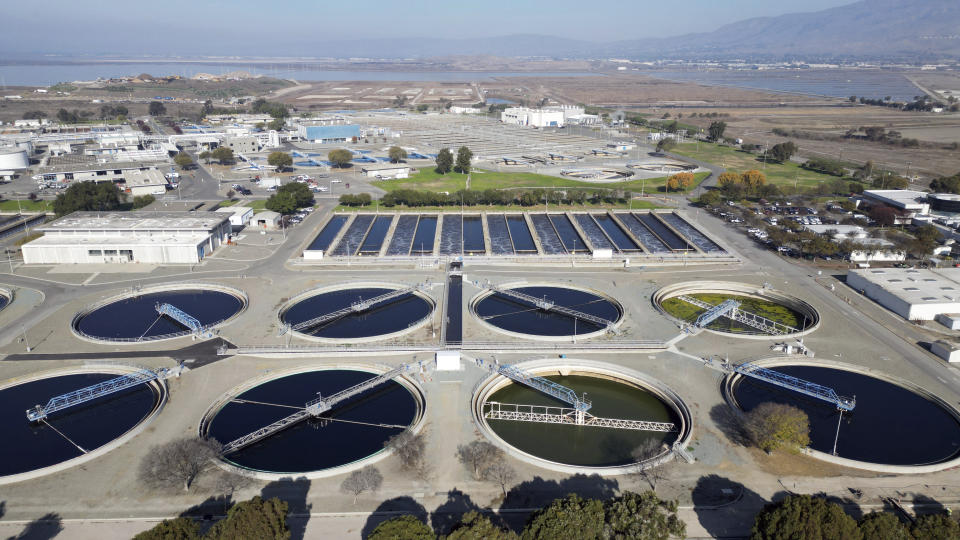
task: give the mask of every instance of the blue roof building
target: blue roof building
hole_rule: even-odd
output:
[[[307,141],[319,143],[329,143],[344,142],[361,137],[361,129],[359,125],[351,124],[345,125],[307,126],[299,126],[299,133],[300,137]]]

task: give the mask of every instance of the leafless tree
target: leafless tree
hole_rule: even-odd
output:
[[[480,480],[483,476],[483,471],[497,460],[502,458],[503,452],[491,443],[484,441],[476,440],[466,445],[458,445],[457,452],[457,457],[460,462],[472,470],[472,473],[475,480]]]
[[[392,450],[399,459],[403,470],[410,470],[422,473],[426,471],[426,463],[424,458],[426,442],[424,432],[414,434],[410,430],[406,430],[401,433],[390,438],[385,444],[388,449]]]
[[[185,491],[189,490],[194,480],[213,465],[213,460],[219,456],[221,451],[221,444],[213,439],[194,437],[174,440],[164,444],[152,447],[140,463],[139,477],[145,484],[155,487],[169,487],[182,486]]]
[[[369,465],[360,470],[353,472],[342,481],[340,488],[342,492],[352,494],[354,498],[352,503],[356,504],[359,495],[368,491],[377,491],[382,484],[383,479],[382,475],[378,469],[371,465]]]
[[[489,481],[494,482],[500,485],[505,499],[507,495],[505,486],[514,481],[517,475],[515,469],[508,463],[502,459],[498,459],[483,470],[483,478]]]
[[[654,439],[648,439],[632,450],[631,455],[636,463],[634,467],[638,477],[649,483],[651,489],[655,489],[656,483],[665,476],[665,470],[663,465],[652,467],[646,466],[642,463],[661,454],[664,450],[662,442]]]

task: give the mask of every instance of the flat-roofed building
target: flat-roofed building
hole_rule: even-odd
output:
[[[298,129],[298,134],[303,140],[311,142],[324,144],[351,141],[361,137],[362,133],[360,126],[353,124],[341,124],[337,125],[301,125]]]
[[[910,214],[924,214],[929,213],[930,206],[927,200],[928,193],[924,192],[909,190],[865,190],[862,195],[866,200],[882,203],[892,207],[900,209]]]
[[[411,167],[404,165],[385,165],[383,166],[374,166],[361,168],[361,171],[364,176],[379,179],[385,179],[408,178],[410,173]]]
[[[909,320],[932,320],[939,314],[947,314],[960,313],[960,268],[940,269],[912,269],[887,268],[883,269],[862,269],[850,270],[847,275],[847,284],[852,288],[859,291],[888,309]]]
[[[133,263],[168,264],[186,264],[197,263],[222,245],[231,231],[230,216],[215,212],[162,212],[141,211],[137,212],[75,212],[37,228],[45,235],[22,246],[25,264]]]

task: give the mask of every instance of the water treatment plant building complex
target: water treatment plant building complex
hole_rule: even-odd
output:
[[[75,212],[37,229],[45,235],[23,246],[24,263],[31,264],[116,263],[189,264],[200,262],[206,256],[222,245],[231,231],[230,217],[222,213],[210,212],[200,214],[188,212]]]

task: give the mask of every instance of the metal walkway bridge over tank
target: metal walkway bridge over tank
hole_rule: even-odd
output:
[[[145,384],[155,380],[162,380],[169,377],[174,371],[164,368],[154,370],[142,368],[134,372],[64,394],[53,397],[44,405],[38,405],[26,411],[26,415],[29,421],[38,422],[46,419],[49,415],[61,410],[76,406],[141,384]]]
[[[306,403],[303,409],[225,444],[222,449],[222,454],[225,455],[239,450],[311,417],[317,417],[342,402],[388,381],[395,377],[408,371],[419,364],[404,364],[344,390],[325,398],[321,396]]]
[[[786,325],[740,309],[740,303],[732,299],[726,300],[716,306],[689,296],[681,295],[677,299],[707,310],[699,315],[694,325],[702,329],[720,317],[726,317],[733,320],[771,335],[781,335],[797,333],[799,329]]]
[[[297,331],[318,326],[328,322],[336,320],[355,313],[360,313],[368,310],[375,306],[383,304],[392,300],[417,291],[427,289],[430,285],[429,281],[412,286],[400,289],[393,290],[381,295],[372,298],[357,300],[347,307],[291,325],[285,325],[281,328],[279,336],[286,334],[289,330]]]
[[[533,375],[513,365],[505,364],[486,364],[494,371],[514,381],[549,395],[573,406],[572,408],[490,402],[484,404],[484,418],[493,419],[588,426],[651,431],[675,431],[675,424],[623,419],[600,418],[586,413],[593,405],[585,396],[578,396],[574,390],[539,376]]]
[[[488,402],[483,405],[485,418],[490,419],[558,424],[581,425],[593,427],[663,432],[672,432],[676,430],[674,423],[644,421],[640,420],[604,418],[597,417],[587,414],[583,414],[581,419],[577,409],[537,405],[511,404],[495,402]]]
[[[201,336],[204,332],[204,328],[200,321],[194,317],[173,305],[168,303],[158,303],[154,306],[160,317],[165,315],[189,329],[197,337]]]
[[[732,368],[733,372],[790,390],[795,391],[833,404],[841,411],[852,411],[856,405],[856,399],[841,396],[831,388],[811,382],[776,371],[758,366],[749,362],[746,362]]]
[[[593,323],[615,334],[620,334],[620,330],[616,326],[615,321],[611,321],[606,319],[557,304],[553,301],[546,298],[540,298],[511,289],[503,288],[487,283],[484,287],[491,291],[532,305],[541,310],[559,313],[569,317]]]

